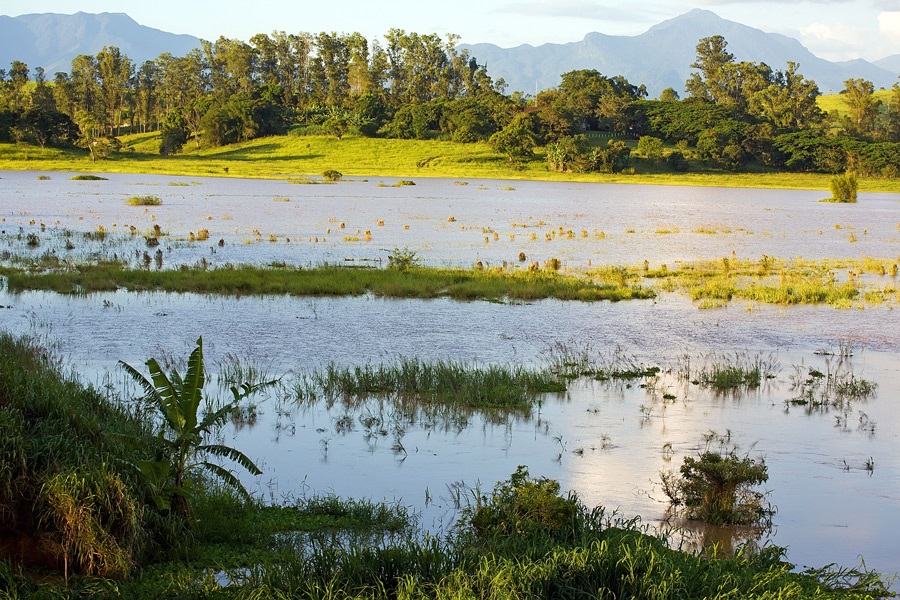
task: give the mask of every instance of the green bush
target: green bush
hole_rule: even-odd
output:
[[[323,172],[322,176],[325,180],[330,181],[340,181],[344,175],[338,171],[333,169],[330,169]]]
[[[574,537],[578,521],[579,505],[574,495],[563,497],[559,495],[560,487],[558,482],[543,477],[538,479],[531,478],[525,466],[519,466],[509,480],[497,483],[490,498],[482,496],[477,498],[476,506],[467,508],[465,514],[476,537],[485,540],[515,536],[549,536],[555,539],[568,539]]]
[[[763,483],[768,480],[767,468],[763,461],[757,461],[747,457],[740,458],[732,452],[724,455],[707,450],[697,458],[686,457],[680,469],[680,478],[669,472],[662,473],[663,488],[673,506],[686,506],[688,517],[708,522],[715,525],[729,525],[733,524],[752,525],[762,523],[773,511],[764,500],[764,495],[754,490],[752,486]]]
[[[832,195],[832,199],[836,201],[853,203],[857,201],[857,197],[858,183],[855,174],[851,173],[847,173],[843,175],[836,175],[831,179],[830,188]]]

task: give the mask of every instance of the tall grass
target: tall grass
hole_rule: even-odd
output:
[[[332,365],[324,369],[313,372],[309,379],[321,395],[328,397],[365,397],[373,395],[397,394],[422,401],[482,409],[529,410],[537,393],[565,391],[565,385],[547,371],[527,370],[521,367],[477,366],[460,362],[446,361],[424,362],[414,358],[402,358],[391,364],[348,368],[338,368]]]
[[[18,339],[0,333],[0,456],[4,457],[0,475],[0,537],[18,539],[21,553],[60,571],[115,577],[125,576],[151,541],[153,517],[147,513],[140,482],[121,464],[136,460],[134,447],[117,440],[117,433],[137,438],[150,434],[145,425],[124,409],[116,406],[96,391],[84,388],[71,376],[65,375],[46,352],[26,339]]]

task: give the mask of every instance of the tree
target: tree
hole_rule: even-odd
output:
[[[848,110],[847,128],[851,134],[861,136],[870,135],[873,131],[878,108],[882,102],[874,97],[874,87],[871,81],[861,79],[849,79],[844,82],[845,90],[841,93]]]
[[[24,106],[23,90],[25,85],[29,80],[29,70],[28,65],[15,59],[11,64],[11,68],[7,75],[12,87],[12,107],[14,110]]]
[[[677,91],[673,87],[668,87],[661,92],[659,98],[660,101],[669,102],[677,101],[680,99]]]
[[[516,115],[513,121],[490,137],[489,142],[494,150],[507,156],[510,163],[515,166],[519,166],[523,162],[533,157],[533,149],[537,144],[538,135],[536,129],[535,117],[527,114]]]
[[[663,141],[658,138],[650,136],[643,136],[638,140],[637,153],[651,160],[656,160],[662,157],[663,153]]]
[[[246,455],[229,446],[208,443],[208,437],[228,419],[242,399],[276,382],[272,381],[252,386],[246,383],[240,388],[231,387],[234,401],[217,408],[208,406],[201,412],[201,405],[206,404],[203,390],[205,383],[202,338],[198,338],[196,348],[190,353],[184,378],[174,368],[167,376],[154,358],[146,361],[150,379],[126,363],[119,361],[126,373],[139,384],[162,421],[153,460],[141,461],[136,465],[154,491],[154,500],[160,509],[168,508],[186,518],[190,517],[190,489],[187,484],[193,471],[199,469],[205,471],[244,495],[250,496],[233,472],[207,459],[211,456],[230,459],[255,476],[262,472]]]
[[[686,92],[693,97],[701,98],[718,103],[725,98],[727,87],[724,67],[734,61],[734,56],[726,50],[727,42],[723,36],[716,35],[700,39],[696,47],[696,61],[691,64],[691,68],[698,69],[700,73],[692,73],[686,84]]]

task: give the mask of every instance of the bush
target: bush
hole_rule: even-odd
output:
[[[509,480],[496,485],[490,499],[484,496],[477,498],[476,506],[467,508],[464,512],[476,537],[485,540],[497,537],[548,535],[555,539],[568,539],[574,536],[578,520],[579,506],[575,496],[561,497],[559,482],[545,478],[531,478],[525,466],[519,466]]]
[[[330,181],[340,181],[343,176],[339,171],[330,169],[323,172],[322,176],[325,180]]]
[[[669,472],[661,473],[663,488],[673,506],[686,506],[688,518],[705,521],[715,525],[737,524],[748,525],[758,524],[771,515],[772,509],[762,500],[764,495],[750,488],[768,480],[767,468],[763,461],[757,461],[748,457],[740,458],[732,452],[724,455],[706,450],[699,458],[686,457],[680,469],[680,478]]]
[[[161,200],[158,196],[150,195],[145,195],[141,196],[133,196],[127,199],[127,204],[131,206],[158,206],[162,204]]]
[[[847,173],[843,175],[836,175],[831,179],[830,188],[833,200],[841,202],[857,202],[857,197],[858,183],[855,174],[851,173]]]

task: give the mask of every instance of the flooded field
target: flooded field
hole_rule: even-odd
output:
[[[777,509],[771,530],[758,539],[789,547],[789,559],[801,565],[859,564],[891,573],[900,571],[900,542],[889,525],[900,506],[900,312],[888,305],[840,310],[823,306],[781,307],[736,301],[726,308],[703,310],[678,293],[664,293],[654,300],[586,303],[550,300],[520,304],[372,298],[231,297],[127,292],[64,296],[42,292],[11,293],[0,288],[0,328],[37,337],[90,382],[131,393],[115,363],[120,359],[137,366],[149,357],[183,359],[202,334],[214,391],[225,374],[247,378],[281,377],[281,385],[223,432],[229,443],[257,459],[265,474],[248,484],[271,499],[314,492],[399,500],[422,511],[424,525],[436,530],[451,523],[459,500],[474,487],[489,488],[521,465],[577,491],[583,500],[659,526],[668,510],[658,475],[711,444],[726,444],[767,463],[769,500]],[[287,182],[110,175],[110,181],[78,182],[54,172],[48,182],[27,173],[2,173],[0,204],[3,262],[46,253],[74,261],[143,253],[154,224],[169,235],[160,238],[165,268],[180,264],[383,261],[394,246],[417,250],[429,265],[517,262],[519,251],[536,261],[559,256],[567,266],[667,263],[724,257],[884,258],[896,261],[900,251],[900,204],[896,195],[862,195],[857,205],[819,204],[820,192],[417,179],[414,186],[392,187],[394,180],[307,185]],[[361,403],[301,395],[304,377],[323,367],[390,363],[399,357],[544,368],[563,352],[600,361],[623,360],[660,367],[659,375],[623,380],[572,379],[565,393],[540,395],[530,412],[506,414],[441,410],[380,396]],[[759,388],[722,393],[691,382],[706,363],[760,356],[774,371]],[[811,371],[851,374],[875,385],[874,393],[837,407],[798,404]],[[698,541],[741,542],[749,532],[704,530],[673,520]],[[129,207],[128,196],[158,195],[160,206]]]

